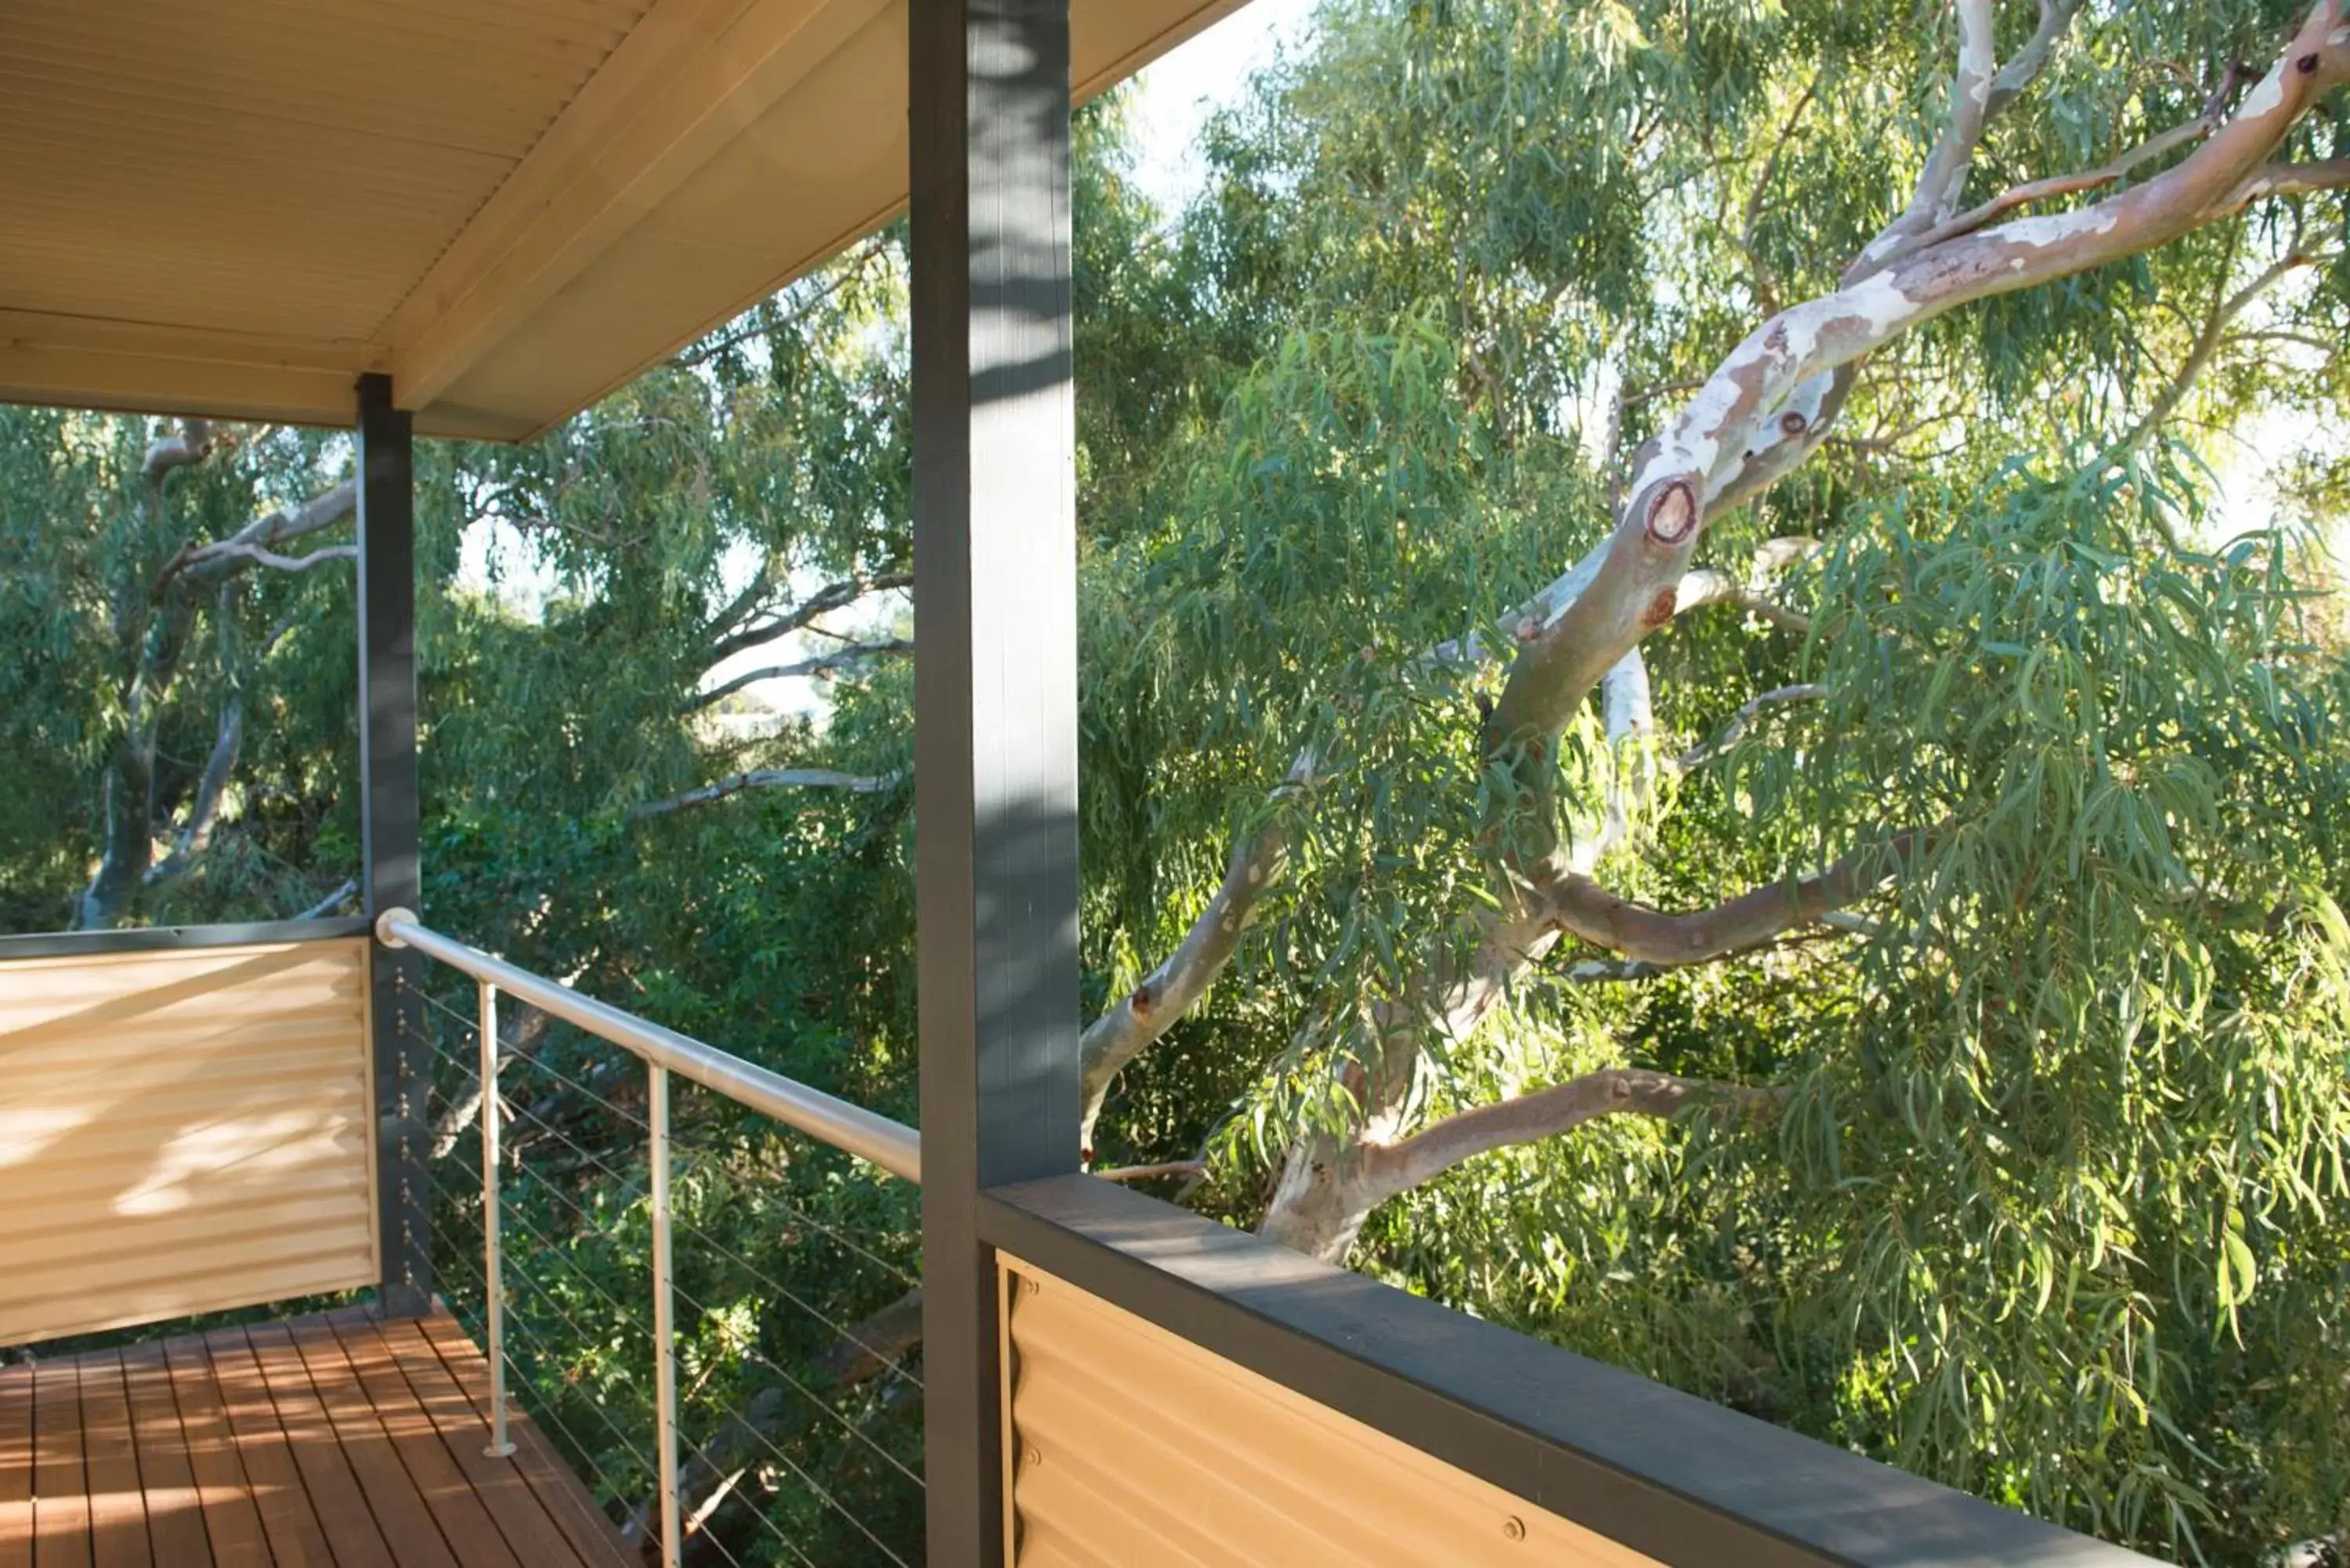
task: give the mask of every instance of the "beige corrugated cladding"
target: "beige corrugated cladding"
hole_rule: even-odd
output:
[[[0,1345],[56,1337],[371,1284],[378,1276],[365,1012],[368,943],[356,940],[19,960],[0,966]]]
[[[544,429],[883,223],[907,197],[906,0],[243,0],[196,7],[177,0],[8,0],[0,6],[0,400],[349,425],[356,374],[387,370],[422,433],[516,439]],[[1074,76],[1081,96],[1110,86],[1241,0],[1074,0]]]
[[[1543,1568],[1642,1568],[1654,1561],[1322,1406],[1016,1259],[1003,1259],[1008,1484],[1016,1568],[1295,1568],[1308,1564]]]

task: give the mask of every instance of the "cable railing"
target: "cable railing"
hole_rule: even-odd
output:
[[[508,1403],[516,1400],[605,1499],[631,1542],[658,1547],[664,1566],[869,1563],[908,1568],[921,1560],[920,1376],[910,1363],[919,1323],[919,1222],[901,1186],[860,1176],[860,1166],[919,1182],[920,1138],[904,1126],[492,957],[393,909],[377,922],[380,940],[423,953],[473,981],[468,994],[428,982],[418,994],[433,1053],[434,1246],[447,1303],[483,1346],[491,1369],[492,1452],[511,1452]],[[502,996],[575,1026],[588,1040],[542,1032],[526,1050],[499,1026]],[[711,1097],[673,1104],[674,1079],[715,1092]],[[819,1152],[780,1125],[853,1160]]]

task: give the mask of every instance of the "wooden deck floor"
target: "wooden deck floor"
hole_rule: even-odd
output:
[[[0,1368],[0,1568],[642,1568],[578,1480],[526,1420],[513,1422],[514,1459],[486,1459],[487,1366],[480,1352],[448,1316],[381,1324],[354,1311]]]

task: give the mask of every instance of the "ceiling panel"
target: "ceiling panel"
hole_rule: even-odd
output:
[[[45,0],[0,2],[0,399],[348,423],[349,374],[387,368],[423,431],[514,439],[545,428],[887,220],[907,191],[904,0]],[[1075,0],[1074,74],[1081,95],[1118,80],[1240,0]]]

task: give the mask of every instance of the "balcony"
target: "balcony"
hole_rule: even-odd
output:
[[[551,1564],[922,1562],[942,1568],[1308,1563],[2080,1568],[2141,1559],[1481,1322],[1106,1182],[1081,1169],[1069,109],[1231,6],[1230,0],[533,1],[494,27],[463,5],[407,9],[395,36],[368,5],[220,7],[226,44],[188,67],[187,138],[140,116],[158,88],[111,46],[155,29],[146,8],[95,0],[49,10],[66,67],[24,66],[36,88],[0,119],[0,169],[78,157],[0,237],[0,398],[355,431],[363,920],[0,939],[0,1563]],[[487,953],[432,924],[419,841],[414,437],[525,439],[904,207],[911,219],[921,1133]],[[919,1255],[802,1213],[808,1244],[857,1251],[897,1303],[890,1331],[723,1251],[686,1213],[675,1118],[685,1103],[756,1118],[919,1211]],[[495,1023],[501,1000],[527,1002],[589,1040],[609,1147],[588,1148],[536,1114]],[[566,1201],[563,1161],[629,1162],[628,1256],[574,1258],[532,1231],[530,1203]],[[829,1384],[706,1291],[709,1278],[859,1353]],[[203,265],[120,238],[110,168],[155,175],[141,234],[173,234]],[[772,1394],[854,1459],[854,1472],[816,1473],[757,1398]],[[408,133],[423,122],[479,143],[453,151]],[[366,61],[322,89],[317,61]]]
[[[0,1563],[615,1563],[644,1561],[940,1562],[936,1458],[952,1366],[926,1303],[923,1331],[879,1345],[677,1217],[671,1103],[679,1093],[716,1096],[884,1182],[937,1179],[913,1131],[522,969],[389,909],[366,941],[334,921],[306,928],[16,939],[0,946],[0,1073],[14,1087],[0,1322],[10,1340],[42,1342],[244,1307],[239,1323],[77,1350],[70,1342],[0,1373]],[[1000,1459],[989,1496],[965,1504],[1005,1533],[1003,1562],[1042,1565],[1139,1563],[1979,1563],[2083,1564],[2138,1559],[1487,1324],[1079,1173],[975,1192],[993,1327],[979,1386]],[[641,1137],[647,1232],[633,1282],[612,1284],[513,1230],[539,1158],[587,1154],[561,1137],[506,1148],[536,1114],[494,1043],[502,997],[540,1007],[599,1047],[608,1092],[640,1084],[644,1115],[588,1091]],[[857,1346],[860,1376],[822,1391],[740,1331],[681,1379],[680,1347],[727,1316],[680,1283],[679,1243],[743,1264],[762,1300],[789,1303]],[[764,1368],[846,1433],[894,1501],[811,1473],[754,1411],[704,1390],[732,1361]],[[369,1118],[368,1058],[387,1028],[432,1045],[416,1077],[432,1116]],[[471,1104],[473,1146],[416,1172],[381,1158],[388,1142]],[[899,1456],[865,1426],[892,1392],[922,1400],[928,1455]],[[580,1366],[620,1355],[624,1386],[650,1391],[641,1422],[598,1390],[577,1399]],[[280,1316],[272,1303],[366,1285],[372,1303]],[[416,960],[473,993],[472,1012],[432,996]],[[865,1237],[825,1233],[911,1285]],[[609,1307],[594,1328],[556,1293]],[[408,1212],[428,1215],[424,1241],[399,1231]],[[396,1184],[439,1179],[437,1201]]]

